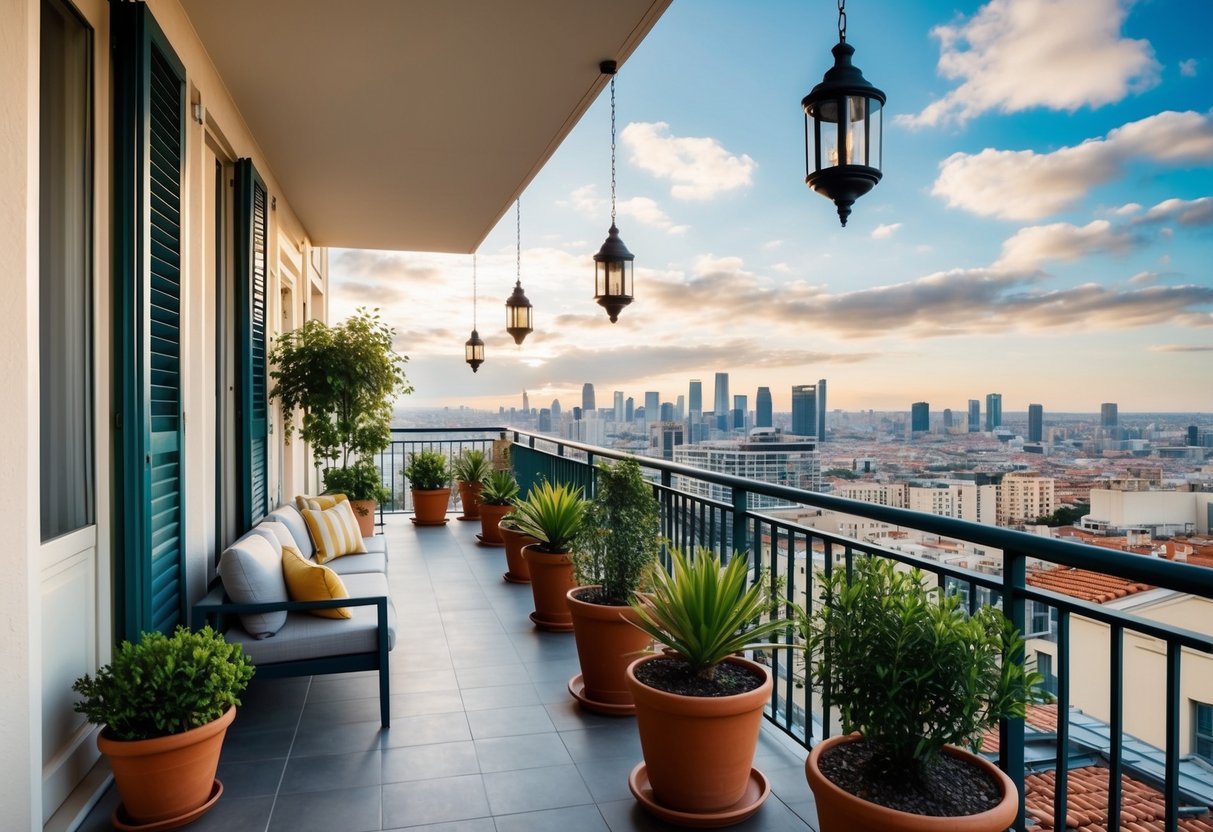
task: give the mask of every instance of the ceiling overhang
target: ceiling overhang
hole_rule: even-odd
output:
[[[598,70],[602,59],[626,60],[668,6],[670,0],[364,0],[349,3],[317,0],[180,0],[287,200],[317,246],[448,252],[473,252],[555,151],[608,81]]]

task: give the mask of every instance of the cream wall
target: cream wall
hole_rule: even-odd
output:
[[[1089,516],[1094,520],[1108,521],[1113,528],[1126,528],[1157,525],[1180,526],[1190,523],[1194,524],[1196,533],[1205,534],[1209,533],[1208,506],[1213,499],[1213,494],[1205,492],[1150,491],[1122,491],[1103,489],[1092,489],[1090,493],[1091,505]]]

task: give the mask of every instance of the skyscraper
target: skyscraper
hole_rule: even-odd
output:
[[[729,378],[727,372],[716,372],[715,377],[715,387],[714,410],[718,429],[724,431],[728,430],[730,405],[729,396]]]
[[[1041,442],[1043,438],[1043,406],[1040,404],[1030,404],[1028,410],[1028,433],[1027,440],[1030,442]]]
[[[689,414],[694,418],[702,413],[702,383],[699,379],[694,379],[689,382],[688,403]]]
[[[792,415],[791,434],[798,436],[815,436],[817,428],[817,418],[816,385],[797,385],[792,387]]]
[[[541,432],[552,432],[552,417],[550,409],[544,408],[539,411],[538,422],[538,430]]]
[[[911,429],[913,433],[925,432],[929,432],[930,428],[930,422],[929,403],[925,402],[917,402],[912,404],[911,415]]]
[[[1118,407],[1117,403],[1101,403],[1101,427],[1107,430],[1115,430],[1118,426]]]
[[[1002,398],[1001,394],[995,393],[989,393],[986,398],[986,431],[992,431],[1002,425]]]
[[[769,387],[759,387],[757,391],[756,402],[755,427],[773,427],[773,413],[771,393]]]
[[[949,430],[954,427],[953,415],[953,411],[949,408],[945,408],[943,412],[943,426],[945,430]]]
[[[613,407],[614,413],[613,417],[616,422],[623,422],[625,417],[624,408],[624,397],[622,391],[614,391],[613,396]]]
[[[554,426],[559,427],[562,414],[562,406],[558,399],[554,399],[552,402],[550,407],[551,419]]]
[[[582,400],[581,407],[584,415],[596,410],[595,393],[593,383],[588,382],[583,385]]]
[[[529,414],[530,410],[528,393],[524,389],[522,397],[522,410],[524,414]]]
[[[819,444],[826,439],[826,416],[827,412],[826,395],[826,379],[820,379],[817,384],[817,430],[816,434]]]
[[[673,418],[679,420],[685,419],[685,396],[680,394],[677,397],[674,407]]]
[[[627,397],[625,404],[625,421],[630,422],[634,421],[635,402],[633,397]]]
[[[646,391],[644,407],[646,421],[653,422],[658,420],[660,411],[660,404],[659,393],[655,391]]]
[[[733,398],[732,423],[732,428],[744,430],[748,407],[748,400],[746,395],[735,395]]]
[[[975,399],[968,400],[968,424],[967,428],[968,432],[980,432],[980,401]]]

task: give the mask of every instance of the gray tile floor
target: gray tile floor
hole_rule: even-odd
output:
[[[387,518],[392,593],[399,618],[398,640],[391,656],[391,729],[379,729],[376,674],[351,674],[253,682],[227,738],[218,774],[226,791],[216,807],[189,829],[229,832],[354,832],[405,829],[451,832],[616,832],[673,828],[647,815],[630,795],[626,777],[642,756],[633,719],[597,716],[581,710],[567,692],[567,679],[579,671],[572,634],[538,633],[527,617],[532,608],[529,586],[504,583],[504,550],[477,545],[478,524],[454,521],[443,527],[414,527],[405,516]],[[816,829],[815,808],[803,774],[804,754],[774,730],[764,727],[755,762],[772,782],[772,796],[752,819],[734,828],[748,832]],[[106,830],[118,797],[111,787],[80,828],[86,832]]]

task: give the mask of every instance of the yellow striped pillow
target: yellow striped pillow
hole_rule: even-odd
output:
[[[349,598],[349,593],[338,575],[330,568],[312,563],[303,557],[295,547],[284,546],[282,558],[283,577],[290,599],[294,601],[316,601]],[[352,612],[347,606],[329,609],[309,610],[310,614],[321,617],[339,619],[352,619]]]
[[[305,509],[322,510],[331,508],[338,503],[347,500],[347,495],[339,493],[335,494],[324,494],[315,496],[299,495],[295,498],[297,508],[301,511]]]
[[[318,564],[322,564],[344,555],[367,552],[356,518],[349,502],[344,500],[327,509],[304,509],[302,513],[315,548],[314,557]]]

